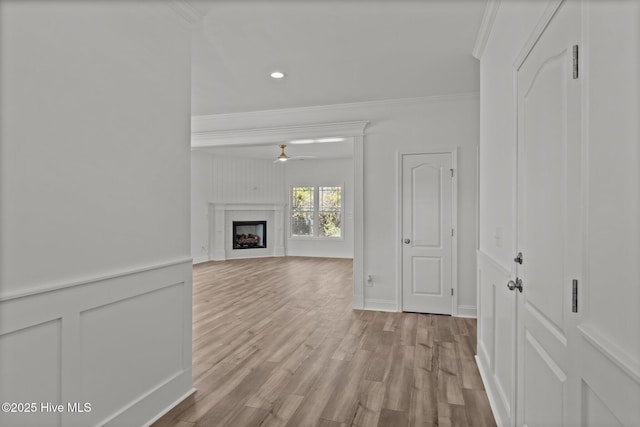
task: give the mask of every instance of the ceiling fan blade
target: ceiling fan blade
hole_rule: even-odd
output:
[[[297,160],[314,159],[318,157],[316,156],[292,156],[294,157],[289,157],[289,160]]]

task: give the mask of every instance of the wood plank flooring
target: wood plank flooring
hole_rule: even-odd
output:
[[[388,426],[496,426],[474,359],[476,336],[476,320],[426,314],[377,312],[352,310],[352,261],[344,259],[285,257],[211,262],[194,266],[193,317],[193,375],[197,392],[179,404],[155,423],[152,427],[283,426],[301,427]]]

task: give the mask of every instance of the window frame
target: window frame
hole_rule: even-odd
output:
[[[302,184],[296,185],[290,185],[288,198],[289,202],[288,227],[288,238],[292,240],[314,240],[339,241],[345,239],[345,223],[344,218],[345,206],[345,187],[344,183],[334,184],[324,185],[306,185]],[[319,190],[322,187],[333,187],[340,188],[341,195],[340,214],[341,221],[340,230],[340,236],[319,236],[320,221]],[[294,212],[293,205],[293,188],[308,187],[313,189],[313,224],[312,229],[313,235],[293,235],[293,228],[292,217]]]

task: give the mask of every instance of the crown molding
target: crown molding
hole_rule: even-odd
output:
[[[278,142],[286,142],[291,140],[324,137],[351,137],[364,135],[364,131],[369,121],[351,121],[353,122],[327,123],[248,129],[219,130],[192,132],[191,145],[193,149],[219,146],[238,145],[249,145],[268,144]]]
[[[489,0],[486,6],[479,31],[477,36],[472,55],[479,60],[480,60],[483,54],[494,24],[495,19],[501,3],[501,0]]]
[[[310,113],[326,111],[333,111],[356,110],[371,108],[388,108],[393,106],[408,107],[430,103],[434,103],[479,98],[479,92],[470,92],[457,94],[424,96],[425,97],[399,98],[337,104],[333,104],[279,109],[261,110],[242,112],[225,113],[206,115],[198,115],[192,116],[192,128],[199,129],[206,128],[208,124],[231,119],[236,119],[240,118],[245,119],[256,117],[268,117],[279,116],[286,117],[292,114]]]

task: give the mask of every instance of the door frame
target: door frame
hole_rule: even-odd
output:
[[[406,151],[396,151],[396,236],[396,296],[397,304],[396,311],[402,312],[403,308],[402,288],[403,282],[402,259],[402,247],[403,231],[402,227],[403,209],[402,203],[403,187],[403,176],[402,160],[404,155],[433,154],[451,154],[452,162],[452,166],[454,173],[452,180],[452,226],[454,230],[452,241],[451,283],[453,291],[451,313],[452,316],[458,316],[458,236],[458,190],[458,179],[459,173],[457,163],[457,155],[458,147],[450,147],[435,148],[417,151],[410,150]]]

